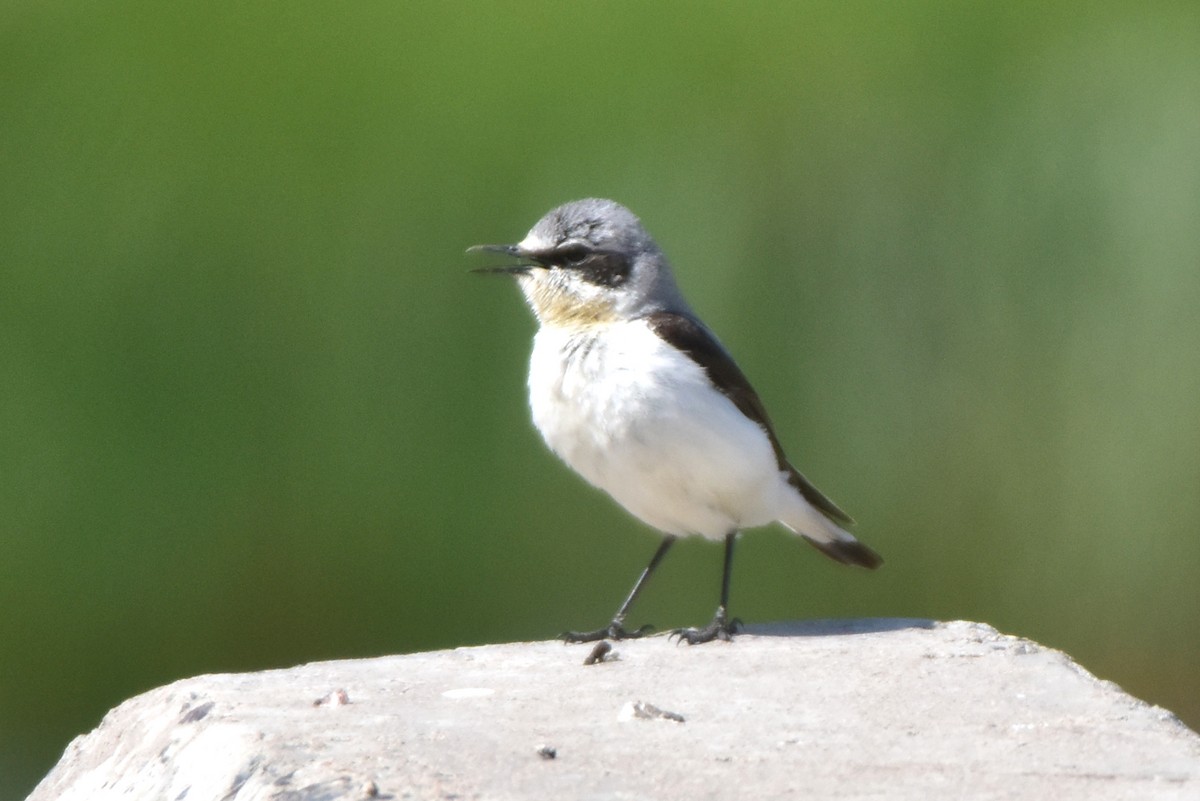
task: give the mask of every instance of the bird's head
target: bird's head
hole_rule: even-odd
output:
[[[656,310],[682,311],[686,309],[662,252],[633,213],[613,200],[585,199],[558,206],[540,219],[521,242],[510,245],[479,245],[469,251],[495,252],[516,258],[517,264],[484,268],[478,271],[515,275],[540,324],[586,326],[632,319]]]

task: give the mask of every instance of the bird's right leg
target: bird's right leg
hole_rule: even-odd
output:
[[[729,620],[727,612],[732,569],[732,562],[734,547],[738,534],[736,530],[726,535],[720,602],[712,622],[702,629],[695,628],[675,629],[670,636],[692,645],[709,642],[715,639],[730,641],[741,625],[738,619]]]
[[[642,637],[654,630],[652,625],[646,625],[634,631],[627,631],[623,624],[629,610],[645,584],[674,542],[675,536],[667,534],[646,567],[642,572],[634,586],[608,626],[594,631],[586,632],[566,632],[559,636],[565,641],[571,643],[579,643],[592,642],[605,639],[630,639]]]

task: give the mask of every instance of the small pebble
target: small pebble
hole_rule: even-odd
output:
[[[677,713],[662,709],[643,701],[627,702],[618,713],[618,722],[625,722],[636,719],[652,720],[657,719],[669,720],[681,723],[685,722],[685,717]]]
[[[611,644],[604,640],[600,640],[593,648],[588,656],[583,663],[586,666],[604,662],[606,661],[609,654],[612,650]]]
[[[318,699],[313,702],[314,707],[325,705],[334,706],[341,706],[351,704],[347,691],[339,688]]]

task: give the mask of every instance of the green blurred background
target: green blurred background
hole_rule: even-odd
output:
[[[522,4],[66,2],[5,2],[0,38],[0,798],[22,798],[74,737],[129,695],[190,675],[527,638],[605,622],[657,540],[547,454],[528,421],[523,381],[533,323],[512,285],[467,274],[470,243],[517,240],[552,205],[586,195],[612,196],[638,212],[670,256],[687,294],[755,381],[795,462],[859,521],[858,533],[888,559],[878,574],[843,570],[775,528],[744,539],[734,581],[734,612],[748,621],[829,616],[969,617],[1065,650],[1097,674],[1200,725],[1200,5],[1120,3]],[[673,553],[630,621],[666,627],[707,621],[717,596],[720,548],[688,540]]]

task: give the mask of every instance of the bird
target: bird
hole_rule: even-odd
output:
[[[577,473],[662,536],[658,547],[609,624],[595,630],[567,632],[560,636],[568,642],[632,639],[652,633],[654,627],[625,628],[629,610],[677,538],[694,535],[725,544],[718,608],[708,626],[673,629],[671,635],[691,645],[733,638],[741,623],[728,612],[734,545],[742,530],[779,522],[837,562],[869,569],[880,567],[883,559],[846,529],[855,521],[789,463],[761,399],[727,350],[684,300],[666,256],[635,214],[616,201],[589,197],[552,208],[517,244],[472,246],[468,253],[491,253],[517,260],[473,270],[514,277],[537,321],[527,380],[532,421],[549,449]]]

